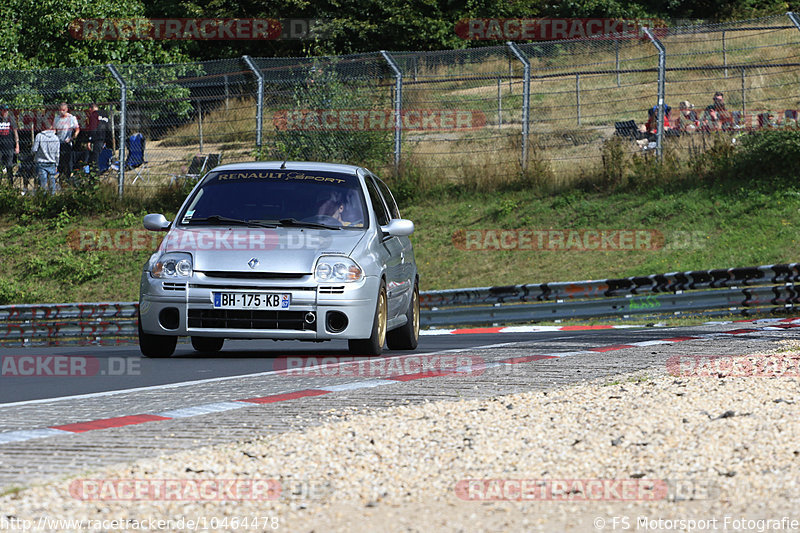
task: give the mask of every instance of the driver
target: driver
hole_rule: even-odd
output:
[[[331,217],[335,219],[344,226],[349,226],[351,222],[343,221],[342,214],[344,210],[344,204],[341,202],[333,199],[329,199],[321,205],[318,211],[318,215]]]

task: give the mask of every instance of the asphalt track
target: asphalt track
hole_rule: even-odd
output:
[[[230,341],[220,355],[211,356],[196,354],[188,344],[181,345],[171,359],[142,359],[135,345],[97,347],[8,348],[0,350],[4,370],[0,378],[0,490],[109,465],[207,445],[255,439],[260,435],[298,430],[325,422],[343,411],[384,408],[397,404],[494,397],[512,393],[546,390],[584,380],[602,378],[639,370],[666,372],[667,361],[677,355],[743,355],[776,347],[778,341],[798,339],[800,322],[774,320],[677,328],[652,328],[423,336],[417,352],[385,352],[379,371],[344,372],[345,365],[323,364],[322,357],[348,356],[344,344]],[[440,360],[457,356],[459,363],[440,372],[415,372],[402,364],[423,359]],[[82,362],[81,372],[47,376],[57,360]],[[286,357],[312,363],[300,374],[284,371]],[[49,361],[48,366],[21,365],[23,358]],[[11,375],[15,371],[33,371],[31,375]],[[400,375],[387,371],[394,364]]]
[[[150,359],[142,357],[137,345],[72,347],[0,348],[0,362],[7,357],[36,357],[41,366],[37,369],[31,365],[6,365],[5,372],[0,372],[0,408],[5,404],[27,401],[147,387],[269,372],[276,369],[275,363],[285,357],[349,357],[346,340],[315,343],[292,341],[243,341],[227,340],[222,352],[209,355],[196,352],[189,343],[179,344],[173,357],[168,359]],[[566,340],[579,337],[583,340],[597,338],[599,343],[624,343],[628,330],[589,331],[485,334],[443,335],[422,336],[417,351],[384,351],[383,357],[395,357],[412,354],[436,353],[448,350],[467,351],[508,343],[527,343],[526,352],[540,344],[544,347],[555,340]],[[84,375],[83,366],[77,367],[56,368],[56,361],[43,361],[42,357],[65,358],[87,358],[86,373],[97,372],[93,375]],[[659,328],[649,328],[657,336],[664,331]],[[28,370],[32,371],[32,375],[18,375]]]

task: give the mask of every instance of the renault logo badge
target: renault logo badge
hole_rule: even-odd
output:
[[[258,264],[259,264],[259,260],[255,257],[249,260],[251,261],[247,262],[251,269],[255,269]]]

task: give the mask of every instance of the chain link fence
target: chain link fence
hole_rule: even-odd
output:
[[[108,111],[113,135],[109,142],[113,163],[100,177],[118,186],[120,194],[150,194],[165,184],[192,181],[217,164],[261,160],[301,159],[364,164],[385,175],[415,173],[430,180],[480,184],[481,180],[536,176],[556,186],[608,171],[616,155],[656,159],[668,154],[690,157],[707,149],[716,135],[734,136],[762,128],[796,127],[800,99],[800,20],[790,14],[727,24],[657,28],[628,37],[516,43],[457,50],[422,52],[387,52],[316,58],[237,58],[188,64],[99,66],[71,69],[0,72],[0,102],[8,104],[19,125],[21,145],[16,168],[16,188],[36,179],[30,149],[34,134],[56,113],[59,102],[68,102],[84,133],[88,125],[89,103],[96,102]],[[85,178],[85,136],[75,140],[75,176]],[[713,105],[715,92],[723,93],[725,107],[718,112]]]

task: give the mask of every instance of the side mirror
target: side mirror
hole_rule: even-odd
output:
[[[415,229],[414,223],[410,220],[404,219],[393,219],[386,226],[381,226],[381,230],[385,235],[402,237],[411,235]]]
[[[165,231],[169,229],[170,223],[162,214],[148,214],[143,218],[143,223],[144,227],[148,230],[155,231]]]

